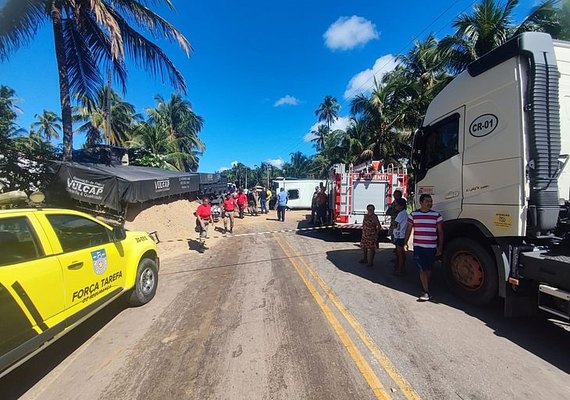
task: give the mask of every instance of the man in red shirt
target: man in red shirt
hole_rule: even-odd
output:
[[[230,228],[229,232],[232,233],[234,225],[234,213],[237,206],[236,200],[232,197],[230,193],[227,193],[222,205],[223,209],[224,232],[227,232],[227,221],[229,218],[230,224]]]
[[[244,194],[243,189],[240,189],[238,193],[237,200],[237,204],[239,208],[239,218],[243,220],[244,215],[244,211],[247,205],[247,197],[245,193]]]
[[[197,218],[196,219],[196,226],[199,227],[200,237],[200,244],[202,249],[207,249],[205,242],[207,236],[209,224],[213,222],[212,219],[211,207],[208,196],[202,199],[202,204],[200,204],[194,214]]]

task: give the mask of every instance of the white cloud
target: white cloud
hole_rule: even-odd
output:
[[[360,72],[351,78],[344,93],[344,98],[349,99],[359,94],[363,93],[365,94],[370,93],[374,85],[374,77],[377,81],[381,80],[383,75],[392,70],[399,64],[393,55],[389,54],[376,59],[373,67]]]
[[[358,46],[362,46],[371,40],[378,39],[379,35],[375,25],[365,18],[353,15],[352,17],[341,17],[329,27],[323,35],[327,47],[332,50],[349,50]]]
[[[233,161],[229,164],[232,165],[229,167],[223,166],[218,169],[217,172],[219,172],[219,173],[224,171],[229,170],[236,166],[240,162],[238,161]]]
[[[339,117],[331,126],[331,131],[338,130],[336,129],[345,130],[350,124],[350,117]],[[311,132],[317,131],[318,127],[323,122],[313,124],[309,130],[309,132],[304,135],[304,142],[311,142],[316,136]]]
[[[274,107],[277,107],[286,105],[290,105],[295,106],[299,104],[299,100],[295,97],[290,95],[285,95],[287,96],[282,97],[279,99],[274,103]]]
[[[283,159],[279,158],[275,159],[269,159],[265,161],[266,163],[271,165],[281,170],[284,164],[285,163]]]

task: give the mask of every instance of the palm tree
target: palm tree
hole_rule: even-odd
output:
[[[311,170],[311,159],[306,156],[302,152],[298,151],[290,154],[291,158],[290,162],[286,163],[283,168],[286,175],[291,177],[304,178],[310,174]]]
[[[48,143],[53,138],[59,139],[59,133],[62,128],[61,124],[61,119],[55,113],[51,111],[43,110],[42,114],[36,114],[35,116],[38,120],[31,124],[30,130],[35,132],[45,139]]]
[[[6,60],[11,52],[31,41],[41,24],[50,20],[53,29],[60,90],[60,100],[62,108],[64,160],[70,160],[73,148],[71,95],[87,96],[93,98],[102,81],[100,66],[105,70],[112,65],[115,77],[124,89],[127,75],[125,63],[126,54],[139,65],[157,75],[168,78],[174,88],[185,91],[184,78],[171,61],[157,45],[132,27],[133,22],[146,34],[178,43],[188,56],[190,52],[190,45],[186,38],[169,23],[145,5],[146,1],[128,0],[6,0],[0,15],[0,60]],[[154,0],[155,5],[163,4],[173,10],[171,0]]]
[[[443,56],[447,61],[448,68],[454,73],[458,73],[465,69],[468,64],[515,36],[525,31],[545,31],[553,34],[559,29],[556,19],[556,8],[557,0],[547,0],[534,7],[526,17],[517,26],[512,23],[512,15],[515,8],[519,4],[519,0],[509,0],[502,4],[495,0],[482,0],[474,6],[473,14],[462,14],[456,18],[453,25],[456,29],[456,33],[441,40],[440,46]]]
[[[311,133],[314,137],[314,138],[310,140],[313,142],[318,152],[322,151],[324,147],[325,140],[330,131],[328,126],[326,125],[319,124],[316,130],[311,131]]]
[[[339,115],[340,105],[334,96],[325,96],[323,101],[315,112],[315,114],[318,118],[318,122],[324,121],[329,129],[330,130],[332,124],[338,119]]]
[[[400,139],[396,131],[403,127],[407,109],[405,105],[407,98],[401,95],[401,86],[389,80],[381,82],[376,82],[375,87],[369,97],[362,94],[358,95],[352,100],[351,107],[351,112],[356,118],[361,118],[364,125],[364,129],[368,132],[368,139],[366,143],[366,147],[362,153],[361,159],[388,159],[395,158],[395,154],[392,153],[396,147],[394,142]]]
[[[16,103],[20,100],[16,97],[16,92],[11,88],[4,85],[0,85],[0,136],[6,139],[22,130],[15,122],[18,113],[22,112]]]
[[[119,94],[110,88],[110,93],[107,92],[108,87],[106,86],[99,89],[94,100],[87,96],[79,96],[78,101],[79,105],[74,108],[74,121],[83,122],[78,131],[86,134],[86,145],[91,146],[99,143],[104,142],[117,146],[123,146],[128,139],[128,134],[135,122],[141,118],[135,111],[135,107],[131,104],[123,100]],[[110,101],[110,107],[106,104]],[[107,126],[109,121],[111,125]]]
[[[174,164],[178,156],[175,143],[169,138],[161,127],[142,122],[133,129],[127,142],[130,148],[137,149],[142,149],[142,154],[140,158],[135,159],[134,165],[138,165],[151,166],[171,170],[178,170]]]
[[[177,148],[176,152],[179,156],[175,163],[176,167],[182,171],[197,169],[198,163],[198,157],[205,150],[205,146],[198,136],[203,126],[203,118],[197,115],[193,110],[189,101],[185,100],[178,94],[172,94],[170,99],[167,101],[160,96],[156,96],[157,108],[147,109],[149,116],[148,123],[158,125],[165,133],[168,138],[176,144]]]

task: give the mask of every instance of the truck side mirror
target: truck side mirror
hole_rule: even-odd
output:
[[[114,241],[119,242],[125,239],[126,237],[126,231],[123,226],[114,226],[113,229],[113,233]]]

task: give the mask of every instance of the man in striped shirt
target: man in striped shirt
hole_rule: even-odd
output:
[[[414,233],[413,245],[414,247],[414,260],[420,272],[420,280],[424,291],[423,295],[418,298],[419,301],[430,301],[429,288],[432,272],[432,267],[436,257],[442,255],[443,243],[443,217],[437,212],[432,210],[433,202],[432,197],[428,194],[422,194],[420,197],[420,209],[412,212],[408,219],[408,225],[405,238],[406,250],[408,250],[408,243],[413,229]]]

